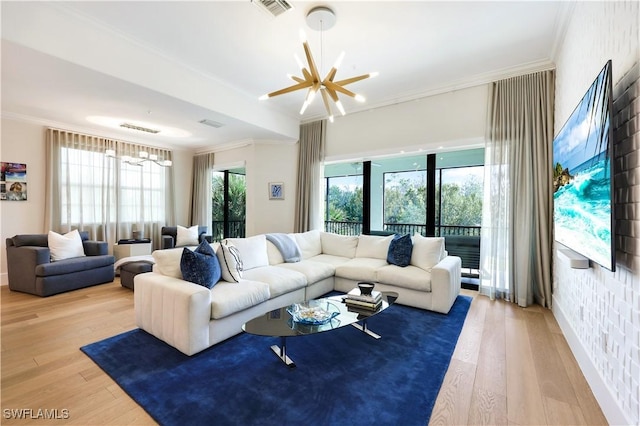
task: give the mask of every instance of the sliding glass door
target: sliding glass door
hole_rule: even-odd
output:
[[[244,168],[237,168],[228,170],[212,172],[212,233],[214,241],[219,241],[225,238],[238,238],[245,237],[246,199],[246,181]]]

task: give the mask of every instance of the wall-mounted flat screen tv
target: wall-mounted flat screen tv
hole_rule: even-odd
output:
[[[611,61],[608,61],[553,141],[554,225],[555,240],[563,245],[610,270],[615,270],[614,214],[613,209],[612,90]]]

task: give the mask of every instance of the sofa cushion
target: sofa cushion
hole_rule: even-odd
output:
[[[405,235],[395,235],[392,240],[389,246],[387,258],[387,262],[390,264],[402,267],[410,265],[413,246],[411,236],[407,234]]]
[[[282,263],[284,263],[284,259],[280,251],[272,242],[267,240],[267,255],[269,263],[269,265],[278,265]]]
[[[267,253],[267,242],[264,234],[254,236],[245,238],[229,238],[225,240],[235,246],[238,250],[242,261],[243,271],[247,271],[256,268],[269,265],[269,261]]]
[[[377,269],[376,273],[378,282],[399,287],[429,292],[431,291],[431,273],[424,270],[418,267],[409,265],[405,267],[401,267],[394,265],[387,265]]]
[[[57,261],[77,257],[81,257],[85,256],[82,240],[78,230],[74,230],[63,235],[57,233],[53,231],[48,231],[48,244],[52,261]]]
[[[232,244],[227,241],[222,242],[217,249],[217,254],[221,267],[221,275],[224,280],[228,282],[239,282],[243,275],[243,263],[238,249]]]
[[[326,254],[320,254],[309,259],[309,260],[317,262],[330,264],[334,268],[347,262],[352,259],[346,257],[330,255]]]
[[[266,301],[270,298],[269,287],[267,283],[245,280],[241,280],[241,283],[231,283],[224,281],[219,281],[211,290],[211,318],[218,319],[225,317],[249,308]]]
[[[199,233],[199,228],[197,224],[188,228],[179,225],[177,226],[176,239],[175,246],[197,246],[199,243],[198,239]]]
[[[324,232],[320,233],[321,239],[322,253],[337,256],[351,258],[355,257],[358,243],[358,236],[347,236]]]
[[[62,261],[40,264],[35,267],[35,275],[38,277],[46,277],[92,270],[106,266],[113,266],[115,259],[113,255],[102,255],[98,256],[85,256],[66,259]]]
[[[154,271],[162,275],[168,276],[180,279],[182,279],[182,273],[180,269],[180,262],[182,255],[183,248],[171,248],[173,249],[157,250],[153,251],[152,255],[155,262]]]
[[[283,263],[276,266],[302,273],[307,278],[307,283],[312,284],[333,276],[335,273],[335,267],[328,263],[324,263],[311,260],[304,260],[304,261],[293,263]]]
[[[294,237],[301,251],[302,257],[303,260],[308,259],[314,256],[318,255],[322,253],[322,246],[321,242],[320,231],[316,230],[313,230],[302,233],[297,233],[293,234],[293,238]]]
[[[265,266],[267,267],[257,268],[243,272],[243,278],[245,279],[267,283],[269,286],[270,297],[273,298],[298,289],[307,285],[307,281],[305,275],[299,272],[278,266]]]
[[[336,276],[358,281],[377,281],[376,270],[381,267],[387,265],[387,261],[383,259],[365,258],[360,258],[356,257],[343,264],[336,267]]]
[[[358,244],[356,252],[356,258],[367,258],[382,259],[386,261],[389,247],[394,235],[386,236],[360,235],[358,239]]]
[[[180,263],[180,269],[184,280],[198,284],[211,289],[221,278],[221,267],[215,252],[206,240],[203,240],[201,244],[193,251],[185,247],[183,250]]]
[[[437,264],[444,256],[444,237],[424,237],[417,233],[413,237],[413,249],[411,259],[411,265],[419,267],[427,271],[431,271],[431,268]]]

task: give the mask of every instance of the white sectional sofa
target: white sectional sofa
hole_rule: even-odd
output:
[[[243,265],[242,277],[238,282],[220,281],[210,289],[181,279],[180,258],[183,249],[158,250],[152,253],[156,262],[152,272],[136,275],[134,293],[136,322],[139,327],[188,355],[192,355],[241,332],[241,326],[252,318],[286,305],[319,297],[333,290],[348,292],[360,281],[376,282],[376,290],[398,292],[397,303],[447,314],[460,291],[461,263],[460,257],[448,256],[444,249],[444,239],[413,236],[413,251],[410,265],[402,267],[387,263],[387,254],[392,237],[363,235],[357,236],[345,236],[317,231],[289,234],[300,248],[301,260],[297,262],[285,262],[280,250],[264,235],[226,240],[238,249]],[[220,256],[220,247],[214,242],[214,247]]]

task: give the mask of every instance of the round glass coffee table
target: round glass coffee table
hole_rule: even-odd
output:
[[[272,345],[271,349],[288,367],[295,367],[295,362],[286,354],[286,338],[291,337],[310,335],[333,330],[349,325],[353,326],[374,338],[378,339],[382,337],[368,329],[367,322],[369,318],[382,312],[395,302],[399,294],[395,292],[381,292],[382,298],[380,306],[376,309],[360,309],[346,304],[343,299],[347,295],[340,295],[306,301],[272,310],[245,323],[242,328],[245,332],[256,335],[274,337],[279,337],[281,341],[280,345]]]

